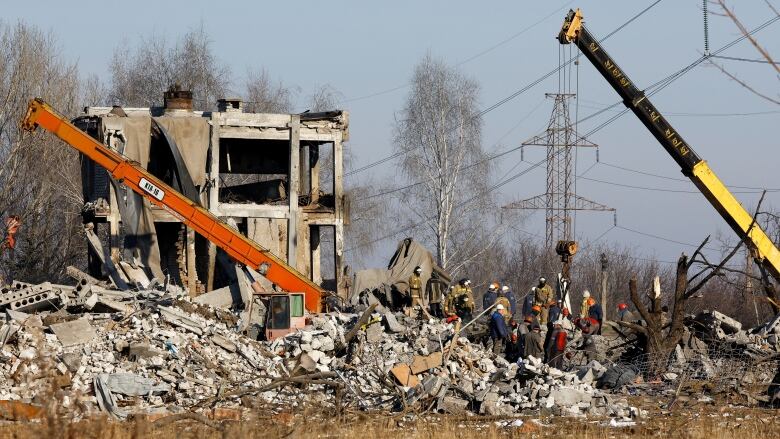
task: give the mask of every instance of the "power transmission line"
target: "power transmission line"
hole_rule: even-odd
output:
[[[735,39],[708,55],[701,56],[693,62],[652,85],[645,90],[647,97],[650,97],[659,92],[703,62],[710,57],[715,56],[721,53],[758,32],[780,20],[780,16],[775,16],[747,33]],[[588,137],[607,126],[628,112],[630,108],[625,108],[620,112],[584,135],[584,137]],[[622,103],[621,101],[588,116],[581,120],[586,120],[596,116]],[[648,90],[654,90],[648,94]]]
[[[475,114],[470,119],[481,117],[494,110],[500,107],[529,90],[551,76],[557,73],[562,69],[573,63],[576,58],[570,58],[569,60],[518,90]],[[345,177],[370,169],[409,152],[411,149],[396,152],[390,155],[351,171],[344,173]],[[598,41],[603,42],[623,29],[662,1],[663,0],[656,0],[651,4],[622,24],[603,38]]]
[[[535,163],[531,166],[506,179],[467,199],[456,204],[454,207],[458,208],[470,203],[479,198],[481,198],[495,190],[500,188],[538,167],[547,161],[546,158]],[[401,233],[415,229],[425,224],[425,222],[435,218],[430,217],[408,226],[403,227],[386,235],[365,243],[357,245],[345,250],[345,252],[353,251],[354,249],[375,244],[376,243],[388,239]]]
[[[550,13],[534,23],[521,30],[499,42],[483,50],[456,64],[458,66],[465,64],[478,58],[517,38],[526,32],[532,29],[556,14],[575,1],[571,0],[565,3]],[[407,82],[403,84],[376,92],[353,98],[342,100],[341,103],[346,103],[359,101],[379,96],[403,89],[409,86],[411,82]]]
[[[492,155],[473,163],[459,167],[454,171],[457,172],[468,169],[504,156],[513,152],[520,150],[522,146],[513,147],[508,150]],[[360,201],[388,195],[412,188],[424,183],[424,179],[419,181],[400,187],[375,194],[368,195],[364,197],[354,200],[356,201]],[[502,140],[518,127],[542,106],[540,105],[546,101],[543,98],[533,109],[522,118],[494,143],[492,147],[498,146]]]
[[[603,161],[599,161],[598,164],[625,171],[667,180],[687,183],[691,183],[689,179],[671,177],[634,169],[609,163]],[[760,191],[766,190],[768,192],[775,192],[780,191],[780,188],[769,188],[753,186],[727,185],[727,187],[734,189],[744,189]]]
[[[604,184],[632,189],[672,193],[680,193],[701,194],[701,191],[697,190],[690,190],[676,189],[634,185],[593,178],[589,177],[579,176],[577,178]],[[731,191],[735,194],[759,194],[764,191],[769,192],[780,192],[780,189],[765,189],[757,188],[760,190],[744,191]]]
[[[760,63],[769,64],[776,64],[774,63],[764,59],[752,59],[739,57],[719,56],[712,55],[711,58],[715,58],[720,59],[737,61],[744,62]]]

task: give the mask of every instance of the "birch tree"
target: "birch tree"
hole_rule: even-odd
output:
[[[445,268],[453,269],[452,262],[464,263],[484,249],[485,225],[490,222],[489,206],[493,203],[488,188],[490,180],[481,141],[482,121],[478,111],[479,84],[456,69],[429,54],[423,58],[414,70],[410,93],[396,121],[395,148],[402,158],[400,170],[413,183],[421,182],[404,193],[401,206],[409,215],[410,220],[423,225],[423,241],[429,240],[439,264]]]
[[[1,255],[0,276],[7,281],[13,278],[30,282],[50,281],[61,282],[65,280],[65,267],[69,265],[83,266],[86,251],[81,231],[81,195],[79,154],[41,129],[33,133],[23,133],[19,123],[25,113],[30,98],[40,96],[61,112],[69,116],[76,115],[84,103],[76,64],[61,57],[58,42],[53,35],[34,26],[20,22],[13,25],[0,23],[0,133],[0,222],[11,216],[18,216],[22,224],[16,236],[17,243],[15,251],[6,251]]]
[[[209,109],[216,107],[216,100],[225,96],[230,82],[230,70],[218,60],[213,52],[210,39],[202,26],[185,34],[174,43],[159,35],[141,39],[136,47],[132,48],[127,44],[120,45],[115,49],[110,65],[111,77],[109,93],[111,104],[142,107],[159,106],[163,103],[163,94],[171,85],[178,84],[183,88],[193,92],[196,108]]]

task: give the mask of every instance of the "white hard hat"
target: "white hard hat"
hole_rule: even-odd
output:
[[[587,290],[586,289],[583,293],[583,297],[585,298],[589,298],[591,296],[589,291]]]
[[[546,278],[542,276],[542,277],[539,278],[540,283],[541,282],[545,282],[546,280]]]
[[[505,284],[502,288],[502,291],[507,292],[508,292],[510,288],[506,285]]]
[[[469,285],[471,284],[471,280],[466,280],[464,283],[464,285]]]
[[[498,289],[498,284],[494,283],[491,283],[489,286],[489,290],[493,291]]]
[[[498,304],[496,307],[497,310],[503,310],[505,309],[503,305],[502,304]]]

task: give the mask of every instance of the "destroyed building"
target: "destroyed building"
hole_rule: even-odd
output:
[[[165,94],[164,108],[86,107],[84,115],[75,119],[74,124],[117,152],[139,163],[157,177],[236,228],[321,286],[346,296],[341,270],[344,246],[344,226],[347,220],[343,181],[343,144],[348,138],[349,117],[346,111],[294,114],[244,113],[241,99],[220,99],[217,111],[194,111],[191,92],[172,88]],[[97,278],[105,274],[124,282],[143,284],[154,278],[185,286],[193,296],[225,285],[230,281],[220,267],[228,267],[226,255],[214,245],[181,223],[174,213],[153,205],[111,178],[105,170],[86,158],[82,163],[83,213],[90,245],[89,273]]]

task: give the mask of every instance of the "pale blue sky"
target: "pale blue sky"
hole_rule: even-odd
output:
[[[127,2],[53,1],[5,3],[3,16],[8,23],[19,19],[53,31],[61,44],[63,56],[78,60],[82,73],[94,73],[107,80],[107,65],[115,46],[126,40],[135,44],[140,36],[155,32],[173,38],[202,23],[212,40],[215,53],[232,71],[237,92],[247,68],[266,68],[273,77],[300,88],[302,96],[322,84],[331,84],[346,97],[342,106],[351,113],[351,140],[356,168],[391,153],[393,114],[400,109],[408,90],[404,87],[416,62],[428,51],[456,65],[481,83],[483,109],[509,95],[558,65],[559,46],[555,38],[568,7],[582,7],[588,27],[598,38],[607,34],[653,1],[600,0],[564,1],[416,1],[270,2],[138,1]],[[655,103],[677,129],[728,185],[780,188],[775,169],[780,156],[776,131],[779,113],[747,116],[702,116],[698,114],[748,113],[780,110],[750,94],[711,66],[701,65],[652,98]],[[665,0],[603,44],[638,87],[645,87],[695,60],[703,50],[701,0]],[[579,180],[579,194],[617,208],[620,226],[684,242],[697,243],[707,234],[721,232],[730,237],[732,233],[700,194],[648,191]],[[682,177],[672,160],[630,113],[590,137],[601,146],[600,158],[603,162],[676,178]],[[545,129],[552,102],[541,103],[544,93],[558,90],[555,76],[484,116],[484,146],[489,152],[514,146]],[[619,98],[585,59],[579,67],[580,117]],[[692,184],[629,173],[599,163],[590,170],[586,177],[636,186],[694,191]],[[614,228],[602,240],[635,244],[645,255],[673,261],[684,246]],[[767,64],[720,61],[732,71],[774,97],[778,96],[778,79]],[[498,197],[507,202],[544,192],[543,166],[501,189]],[[597,237],[613,225],[611,214],[579,214],[577,236],[584,241]],[[740,0],[736,11],[750,29],[772,17],[763,0]],[[710,17],[711,49],[715,49],[739,36],[736,27],[724,18]],[[756,35],[773,54],[780,56],[780,23],[776,23]],[[519,162],[519,152],[504,156],[492,165],[498,178]],[[723,53],[733,57],[758,58],[758,54],[746,41]],[[538,212],[519,227],[543,235],[543,212]],[[396,241],[389,239],[368,266],[386,260]],[[580,172],[595,163],[595,154],[586,151],[578,156]],[[393,170],[390,163],[366,173],[378,180]],[[526,151],[526,161],[542,160],[544,152],[539,148]],[[758,194],[737,194],[748,208],[758,200]],[[581,124],[583,134],[604,121],[604,117]],[[769,193],[767,201],[780,208],[780,193]],[[537,108],[522,124],[511,130],[521,118]],[[549,16],[514,39],[508,38]],[[397,90],[362,99],[354,99],[393,89]],[[529,165],[520,163],[515,172]],[[388,181],[388,187],[403,183]]]

